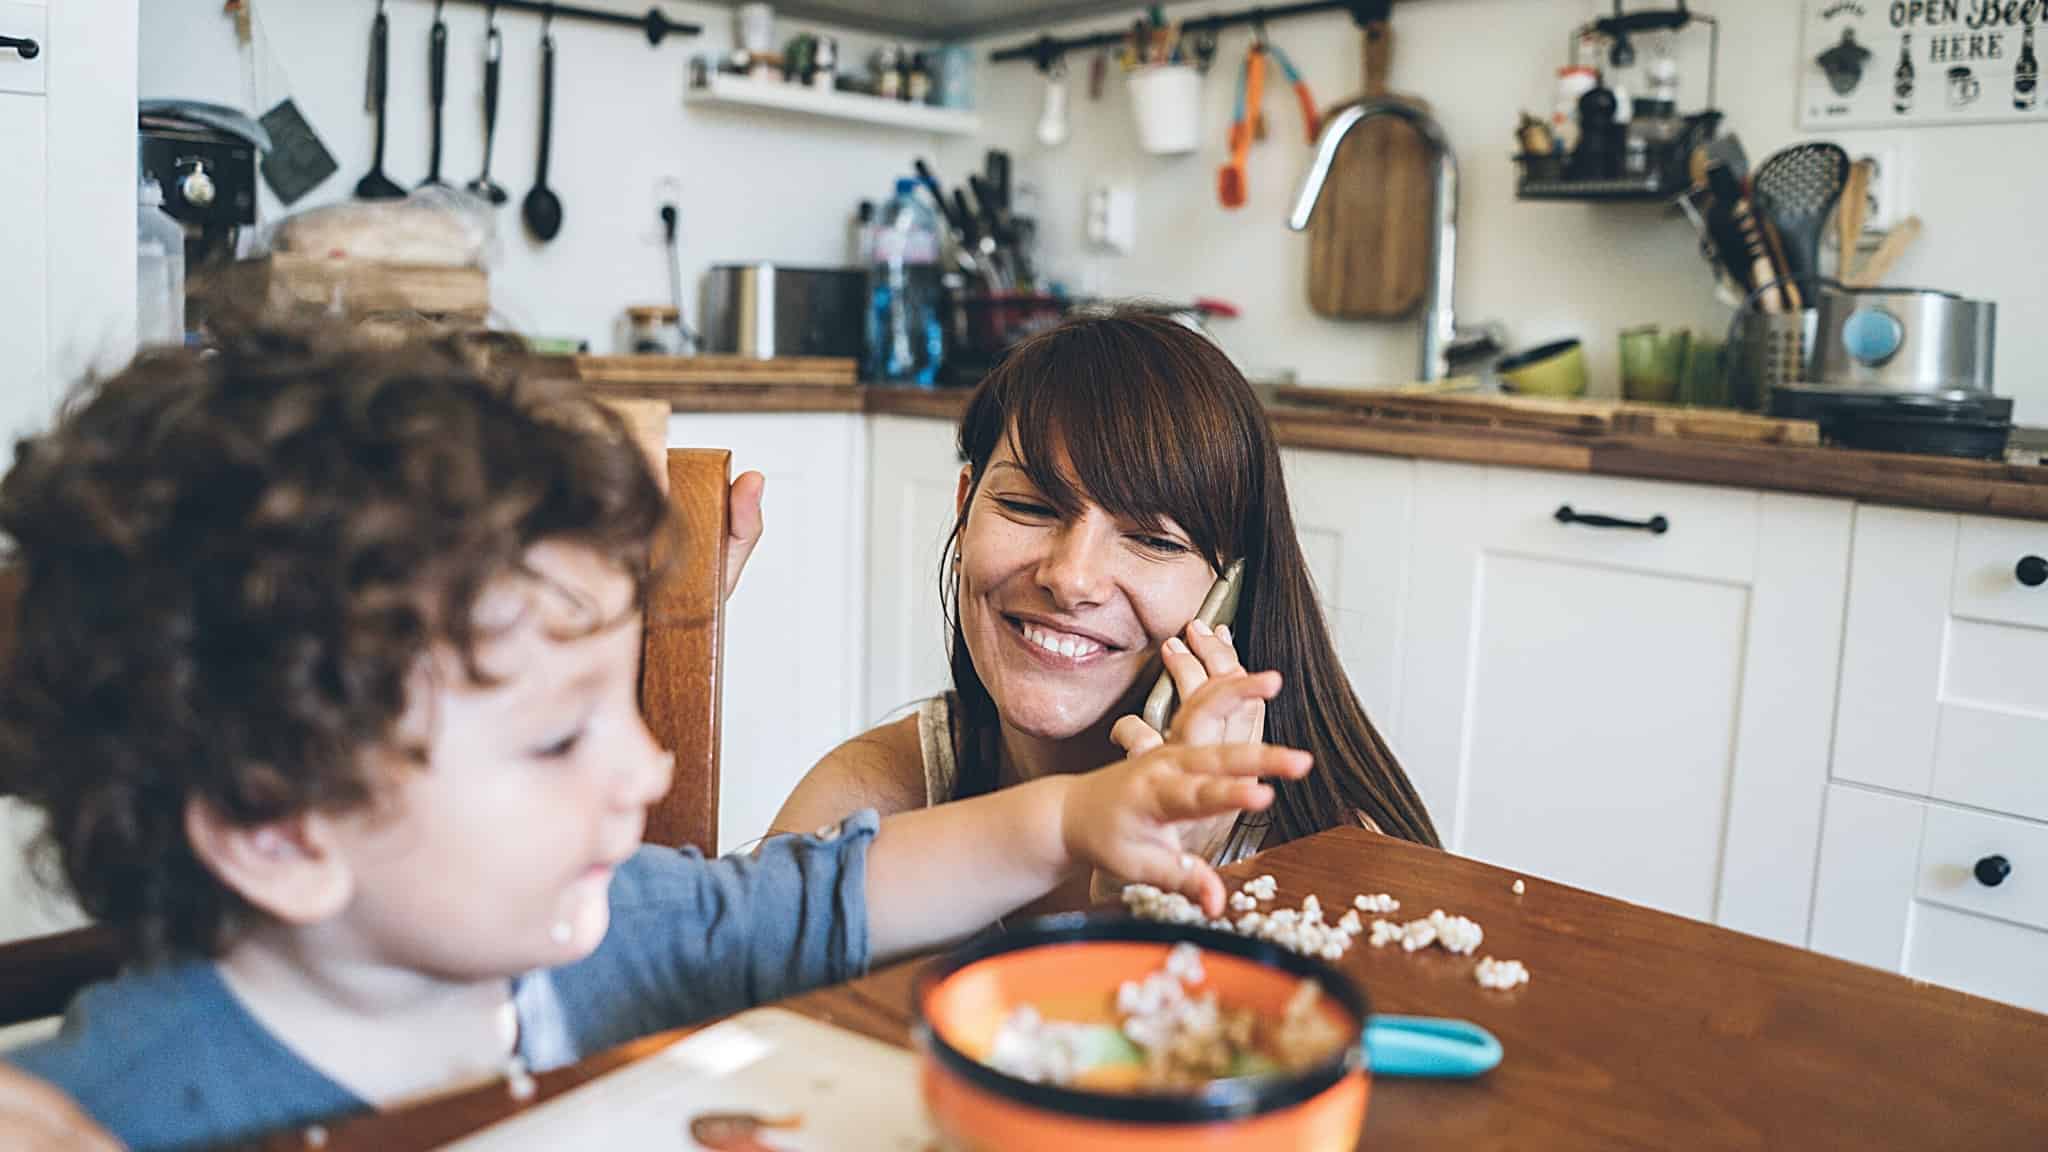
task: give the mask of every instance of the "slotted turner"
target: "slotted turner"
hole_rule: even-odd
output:
[[[1753,195],[1759,213],[1776,228],[1784,248],[1787,271],[1794,282],[1805,283],[1818,276],[1820,243],[1829,219],[1847,183],[1850,165],[1844,149],[1832,143],[1817,142],[1797,145],[1772,155],[1754,172]]]

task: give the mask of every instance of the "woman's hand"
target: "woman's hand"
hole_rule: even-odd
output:
[[[0,1148],[30,1152],[118,1152],[122,1145],[83,1115],[65,1094],[49,1084],[0,1062]]]
[[[1264,738],[1265,701],[1277,694],[1280,684],[1278,672],[1250,673],[1241,665],[1228,627],[1213,629],[1199,620],[1189,623],[1185,638],[1171,637],[1161,647],[1162,664],[1173,679],[1180,704],[1165,734],[1157,733],[1136,715],[1120,721],[1111,737],[1129,754],[1143,751],[1161,741],[1200,745],[1227,743],[1257,743]],[[1248,694],[1238,690],[1235,682],[1249,678],[1258,687]]]
[[[1260,811],[1273,802],[1273,788],[1258,777],[1298,779],[1310,771],[1311,759],[1307,753],[1261,744],[1198,746],[1167,743],[1095,772],[1073,778],[1062,809],[1062,830],[1069,858],[1112,875],[1187,895],[1211,918],[1224,914],[1225,887],[1209,863],[1184,849],[1180,834],[1184,826],[1243,811]]]
[[[757,471],[748,471],[733,480],[729,493],[728,534],[725,545],[724,596],[728,600],[737,587],[746,564],[763,533],[762,503],[765,489],[765,477]]]

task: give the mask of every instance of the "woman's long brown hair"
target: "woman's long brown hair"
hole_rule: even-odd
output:
[[[1001,438],[1010,434],[1017,459],[1048,501],[1064,516],[1076,515],[1085,499],[1151,530],[1170,517],[1218,572],[1232,559],[1244,558],[1245,572],[1233,635],[1245,667],[1281,671],[1286,686],[1266,708],[1266,740],[1313,753],[1317,769],[1301,781],[1279,783],[1267,846],[1354,822],[1363,812],[1387,835],[1439,847],[1434,825],[1411,783],[1361,707],[1336,656],[1293,523],[1276,442],[1262,406],[1237,367],[1208,339],[1167,316],[1128,308],[1072,319],[1021,344],[980,384],[963,418],[958,443],[976,492]],[[998,711],[974,668],[958,619],[956,570],[948,563],[941,585],[952,633],[951,664],[955,688],[961,797],[991,791],[996,785],[1000,743]],[[955,524],[947,555],[956,555],[971,496]],[[1052,465],[1062,445],[1072,465],[1071,479]]]

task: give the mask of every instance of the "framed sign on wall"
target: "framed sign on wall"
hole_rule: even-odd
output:
[[[2048,22],[2048,0],[1803,0],[1801,122],[1803,128],[1912,126],[2035,120],[2048,125],[2048,103],[2041,90],[2041,58],[2048,50],[2048,34],[2037,44],[2037,31]]]

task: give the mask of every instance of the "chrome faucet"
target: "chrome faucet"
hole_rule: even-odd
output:
[[[1456,324],[1454,298],[1458,187],[1458,163],[1439,124],[1425,111],[1399,100],[1377,99],[1348,106],[1332,118],[1323,129],[1312,165],[1303,183],[1289,220],[1289,227],[1297,232],[1306,230],[1340,146],[1351,129],[1368,120],[1385,116],[1397,117],[1414,127],[1437,159],[1433,204],[1434,237],[1421,354],[1421,380],[1434,381],[1450,376],[1452,359],[1497,350],[1506,340],[1498,326],[1488,325],[1463,333]]]

